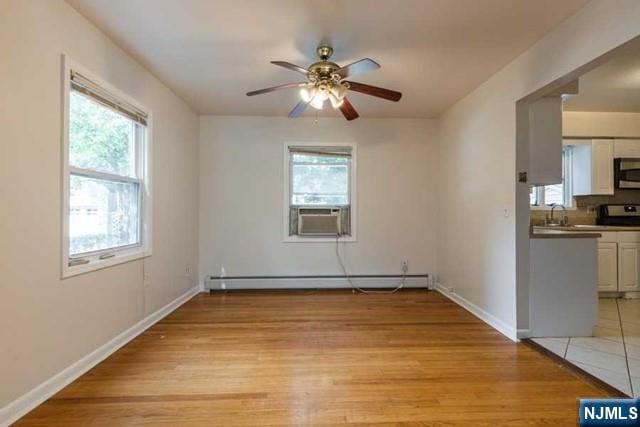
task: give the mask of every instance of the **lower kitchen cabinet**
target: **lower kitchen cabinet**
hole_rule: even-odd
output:
[[[598,291],[605,292],[618,292],[618,264],[617,243],[607,242],[598,242]]]
[[[640,290],[640,284],[639,275],[640,271],[639,267],[640,263],[640,243],[622,242],[618,244],[618,288],[619,292],[636,291]]]
[[[596,231],[600,236],[597,242],[597,292],[616,292],[620,293],[633,292],[640,293],[640,231]]]

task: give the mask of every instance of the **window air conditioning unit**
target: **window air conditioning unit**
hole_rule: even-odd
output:
[[[303,236],[336,236],[341,228],[340,220],[341,216],[341,207],[315,208],[308,208],[298,207],[298,235]]]

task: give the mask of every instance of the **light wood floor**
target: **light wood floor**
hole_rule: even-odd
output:
[[[576,425],[577,397],[606,397],[606,393],[586,383],[565,368],[523,344],[515,344],[439,294],[422,290],[400,292],[390,295],[365,295],[342,291],[297,292],[288,291],[200,294],[22,419],[19,425],[204,425],[209,426],[256,425],[416,424],[423,425]]]

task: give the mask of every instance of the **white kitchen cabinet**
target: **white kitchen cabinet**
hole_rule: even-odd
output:
[[[636,291],[640,290],[639,270],[640,252],[640,243],[635,243],[623,242],[618,244],[618,288],[619,292]]]
[[[601,234],[597,241],[597,292],[640,292],[640,231],[593,231],[592,234]]]
[[[529,105],[529,131],[528,135],[529,149],[529,160],[528,183],[532,185],[538,185],[557,184],[562,182],[562,101],[559,96],[539,99]]]
[[[575,145],[572,150],[571,161],[572,163],[571,168],[573,180],[573,194],[578,196],[583,195],[614,195],[614,172],[613,168],[614,150],[614,141],[611,139],[593,139],[590,143]]]
[[[616,139],[614,143],[614,156],[617,158],[640,158],[640,139]]]
[[[598,291],[603,292],[618,292],[618,264],[617,260],[618,256],[617,249],[617,243],[605,242],[598,241]]]

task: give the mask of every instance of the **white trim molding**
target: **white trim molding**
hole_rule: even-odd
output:
[[[531,337],[531,330],[529,329],[518,329],[517,332],[517,337],[519,340],[522,339],[526,339]]]
[[[468,311],[475,316],[513,341],[519,341],[518,332],[517,330],[498,318],[481,308],[471,302],[440,283],[436,283],[435,288],[438,292]]]
[[[32,410],[105,359],[116,351],[172,312],[201,291],[200,286],[195,286],[168,304],[143,319],[57,374],[43,382],[6,406],[0,409],[0,426],[10,425]]]

